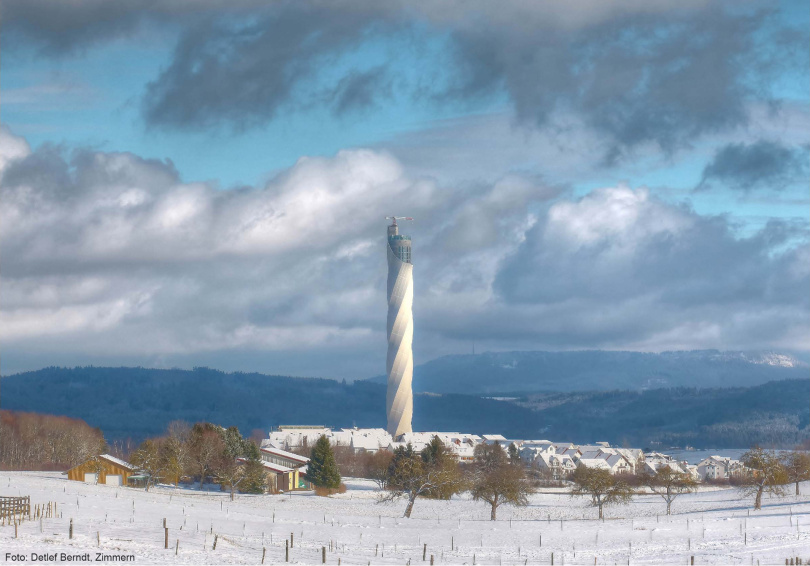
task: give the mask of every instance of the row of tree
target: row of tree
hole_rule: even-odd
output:
[[[536,484],[531,478],[530,469],[520,460],[517,448],[512,444],[505,450],[498,444],[476,446],[472,464],[460,464],[452,453],[447,450],[438,437],[418,453],[409,445],[397,448],[393,454],[383,451],[372,454],[351,455],[351,451],[338,447],[333,448],[342,467],[347,466],[352,475],[374,479],[383,490],[382,502],[405,498],[407,502],[404,515],[409,518],[418,497],[448,499],[455,494],[468,491],[474,499],[486,502],[491,508],[490,518],[495,521],[498,508],[504,504],[525,505]],[[666,514],[671,513],[673,503],[678,496],[695,491],[701,483],[690,474],[663,465],[654,473],[632,475],[613,475],[608,470],[580,467],[568,478],[572,485],[571,496],[588,496],[602,519],[605,506],[629,503],[639,488],[661,496],[666,504]],[[795,483],[796,494],[799,495],[799,482],[810,479],[810,454],[804,451],[776,452],[754,447],[742,456],[747,472],[734,480],[746,495],[755,496],[754,509],[761,509],[763,494],[785,495],[788,484]],[[320,450],[332,452],[328,440],[324,437],[319,440]]]
[[[519,460],[511,459],[505,450],[498,444],[476,446],[473,464],[460,465],[454,455],[448,451],[438,437],[434,438],[421,452],[415,451],[410,444],[396,449],[386,467],[376,469],[374,479],[384,490],[383,501],[390,501],[403,497],[407,500],[404,516],[409,518],[418,497],[446,499],[460,492],[469,491],[476,501],[483,501],[490,505],[492,521],[496,519],[497,510],[502,504],[526,505],[533,488],[526,473],[526,469]]]
[[[146,489],[159,482],[176,484],[184,477],[197,479],[201,490],[207,478],[213,480],[230,489],[231,500],[237,490],[243,493],[264,493],[267,488],[267,475],[257,443],[241,435],[237,427],[226,428],[206,422],[197,423],[192,426],[183,421],[172,421],[163,436],[146,439],[130,456],[131,464],[147,473]],[[311,450],[307,476],[308,480],[317,487],[332,491],[341,487],[341,478],[338,465],[328,439],[324,435]]]
[[[599,508],[599,517],[603,518],[603,507],[612,504],[628,503],[636,492],[631,484],[636,483],[648,487],[652,492],[661,496],[667,504],[667,514],[670,514],[673,501],[680,495],[694,491],[699,486],[699,482],[687,473],[676,471],[667,466],[663,466],[654,474],[644,474],[634,477],[634,482],[620,475],[614,477],[606,470],[578,467],[571,479],[575,485],[571,495],[590,495],[593,505]],[[786,496],[789,484],[795,484],[795,494],[799,496],[799,483],[810,479],[810,454],[804,451],[776,452],[754,447],[740,458],[746,468],[745,473],[736,479],[735,483],[746,495],[754,497],[754,510],[761,510],[763,494],[768,493],[777,496]]]
[[[105,445],[103,434],[99,429],[91,427],[83,420],[60,416],[0,410],[0,469],[9,470],[63,470],[68,469],[104,451]]]
[[[196,479],[201,490],[205,481],[210,478],[229,488],[232,498],[236,490],[247,493],[264,493],[266,478],[258,446],[252,441],[243,437],[236,427],[225,428],[206,422],[197,423],[192,426],[183,421],[175,421],[169,424],[164,435],[146,440],[131,454],[131,464],[147,473],[146,489],[159,482],[176,484],[184,477]]]

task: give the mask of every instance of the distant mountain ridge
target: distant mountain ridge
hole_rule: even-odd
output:
[[[445,356],[415,367],[413,385],[416,392],[487,394],[507,392],[571,391],[604,391],[622,389],[640,391],[657,388],[676,387],[698,387],[702,388],[752,386],[776,380],[807,378],[810,365],[789,354],[773,352],[720,351],[716,350],[677,351],[657,353],[588,350],[566,352],[524,351]],[[385,383],[385,375],[369,379],[377,383]]]

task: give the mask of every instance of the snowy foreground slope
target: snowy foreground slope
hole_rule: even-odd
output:
[[[583,499],[560,493],[535,494],[527,508],[501,507],[498,521],[488,521],[489,508],[466,497],[445,501],[417,500],[412,519],[401,518],[406,503],[378,504],[373,484],[364,480],[347,480],[348,492],[328,499],[305,493],[275,496],[239,496],[231,503],[227,494],[158,488],[148,492],[127,488],[69,482],[56,472],[5,472],[0,474],[0,495],[30,495],[33,505],[56,500],[61,518],[22,522],[14,539],[14,526],[0,527],[0,561],[14,563],[7,553],[24,555],[27,563],[36,563],[31,554],[57,554],[81,555],[89,552],[89,561],[95,561],[97,552],[107,555],[134,555],[134,563],[231,564],[259,564],[266,547],[266,564],[285,562],[285,540],[294,534],[290,563],[321,564],[322,547],[326,547],[327,564],[422,564],[423,544],[427,544],[427,564],[432,554],[436,564],[550,564],[554,552],[554,564],[687,564],[693,555],[696,564],[784,564],[787,557],[810,559],[810,497],[765,498],[762,511],[751,511],[752,499],[741,499],[737,490],[715,490],[681,496],[673,505],[673,517],[657,516],[666,506],[659,496],[638,496],[630,506],[608,508],[605,522],[595,521],[596,511]],[[169,550],[164,550],[164,517],[169,528]],[[74,539],[68,540],[69,520],[74,520]],[[810,492],[810,485],[804,484],[802,492]],[[217,534],[217,548],[211,548]]]

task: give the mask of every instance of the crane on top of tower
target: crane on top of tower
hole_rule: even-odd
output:
[[[414,221],[412,217],[403,217],[391,216],[387,216],[386,219],[390,219],[394,220],[392,225],[397,225],[397,221],[398,219]]]

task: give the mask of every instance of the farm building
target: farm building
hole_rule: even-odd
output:
[[[107,454],[102,454],[86,461],[70,469],[66,473],[69,480],[95,484],[102,484],[118,486],[127,485],[129,477],[136,473],[135,467],[124,461]]]
[[[312,488],[311,484],[306,478],[306,468],[310,458],[268,446],[260,448],[261,457],[268,474],[268,485],[271,491],[307,490]]]

